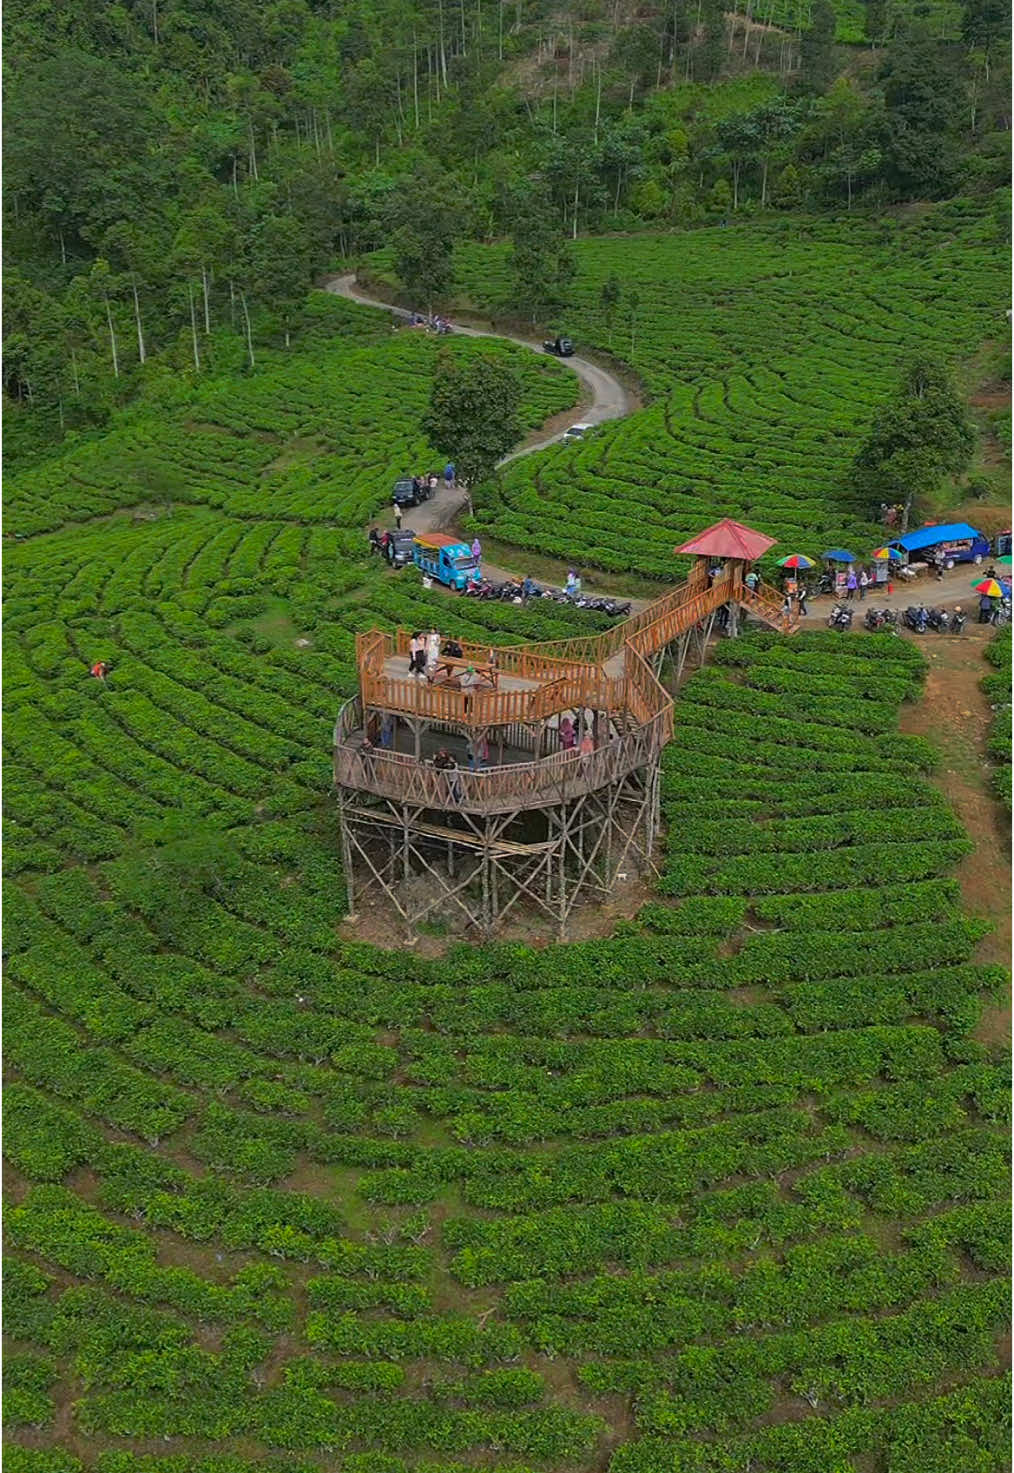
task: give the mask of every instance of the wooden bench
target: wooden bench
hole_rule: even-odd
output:
[[[461,678],[471,666],[477,678],[475,684],[465,687],[466,691],[498,690],[499,673],[494,665],[486,664],[478,664],[463,658],[441,657],[437,662],[429,678],[431,684],[444,685],[453,689],[461,689]]]

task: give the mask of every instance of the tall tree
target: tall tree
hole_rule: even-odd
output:
[[[869,437],[856,458],[854,470],[856,484],[869,498],[873,513],[883,501],[903,503],[902,531],[906,530],[915,497],[934,493],[946,475],[958,475],[968,467],[976,439],[962,402],[944,366],[925,360],[916,360],[906,372],[895,398],[875,416]]]
[[[428,409],[422,423],[422,428],[436,448],[455,463],[458,475],[468,487],[470,511],[474,490],[492,475],[498,462],[520,438],[522,430],[519,414],[522,390],[518,375],[503,363],[491,357],[477,357],[461,362],[446,349],[438,356]]]
[[[800,44],[800,78],[805,87],[812,92],[820,94],[825,93],[836,75],[836,63],[834,46],[836,27],[835,12],[828,0],[815,0],[810,27],[803,33]]]
[[[938,197],[948,192],[956,181],[960,161],[958,133],[965,100],[950,52],[924,33],[903,30],[892,41],[879,72],[888,127],[887,176],[896,198]]]
[[[539,179],[516,193],[514,204],[510,251],[508,257],[512,304],[530,314],[532,322],[548,309],[559,304],[574,270],[573,256],[557,225],[557,216],[545,185]]]
[[[462,228],[460,201],[447,181],[427,172],[396,199],[392,215],[396,226],[391,242],[394,248],[396,273],[413,300],[424,305],[430,313],[434,304],[449,294],[454,283],[453,248],[456,233]]]

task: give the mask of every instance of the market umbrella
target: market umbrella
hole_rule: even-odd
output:
[[[851,552],[840,549],[831,549],[822,554],[823,560],[839,562],[850,563],[855,562],[855,557]]]
[[[902,561],[904,555],[900,550],[889,546],[884,546],[873,551],[872,557],[877,560],[891,560]]]
[[[973,590],[983,596],[1006,598],[1011,597],[1011,583],[1007,581],[999,581],[993,578],[985,578],[972,583]]]
[[[804,555],[800,554],[792,554],[778,561],[777,565],[785,569],[800,570],[808,570],[814,567],[814,562]]]

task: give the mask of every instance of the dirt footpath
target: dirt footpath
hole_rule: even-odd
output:
[[[923,698],[901,709],[901,730],[927,737],[940,752],[940,765],[933,777],[977,847],[959,864],[956,874],[967,909],[990,919],[995,929],[980,943],[979,960],[1010,966],[1012,941],[1011,908],[1011,830],[1005,814],[988,787],[993,766],[986,757],[986,743],[992,712],[980,687],[981,678],[991,670],[982,653],[994,630],[971,625],[961,639],[938,638],[919,642],[929,666]],[[1009,1001],[1002,1007],[988,1007],[976,1035],[994,1047],[1010,1039],[1011,1015]]]

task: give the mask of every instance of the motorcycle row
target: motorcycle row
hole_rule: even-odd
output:
[[[936,607],[928,609],[922,604],[906,608],[900,617],[902,625],[916,634],[923,634],[930,630],[942,634],[960,634],[967,621],[967,614],[959,608],[949,611]],[[865,613],[864,626],[869,632],[886,631],[896,631],[900,616],[893,610],[869,608]],[[836,604],[828,614],[827,627],[844,632],[852,627],[854,611],[849,605]]]
[[[465,588],[465,596],[486,600],[497,600],[519,604],[524,604],[538,600],[546,600],[606,614],[612,617],[627,617],[633,608],[630,602],[606,597],[579,595],[575,597],[556,587],[533,585],[530,594],[525,596],[521,580],[508,580],[500,583],[482,579]]]

